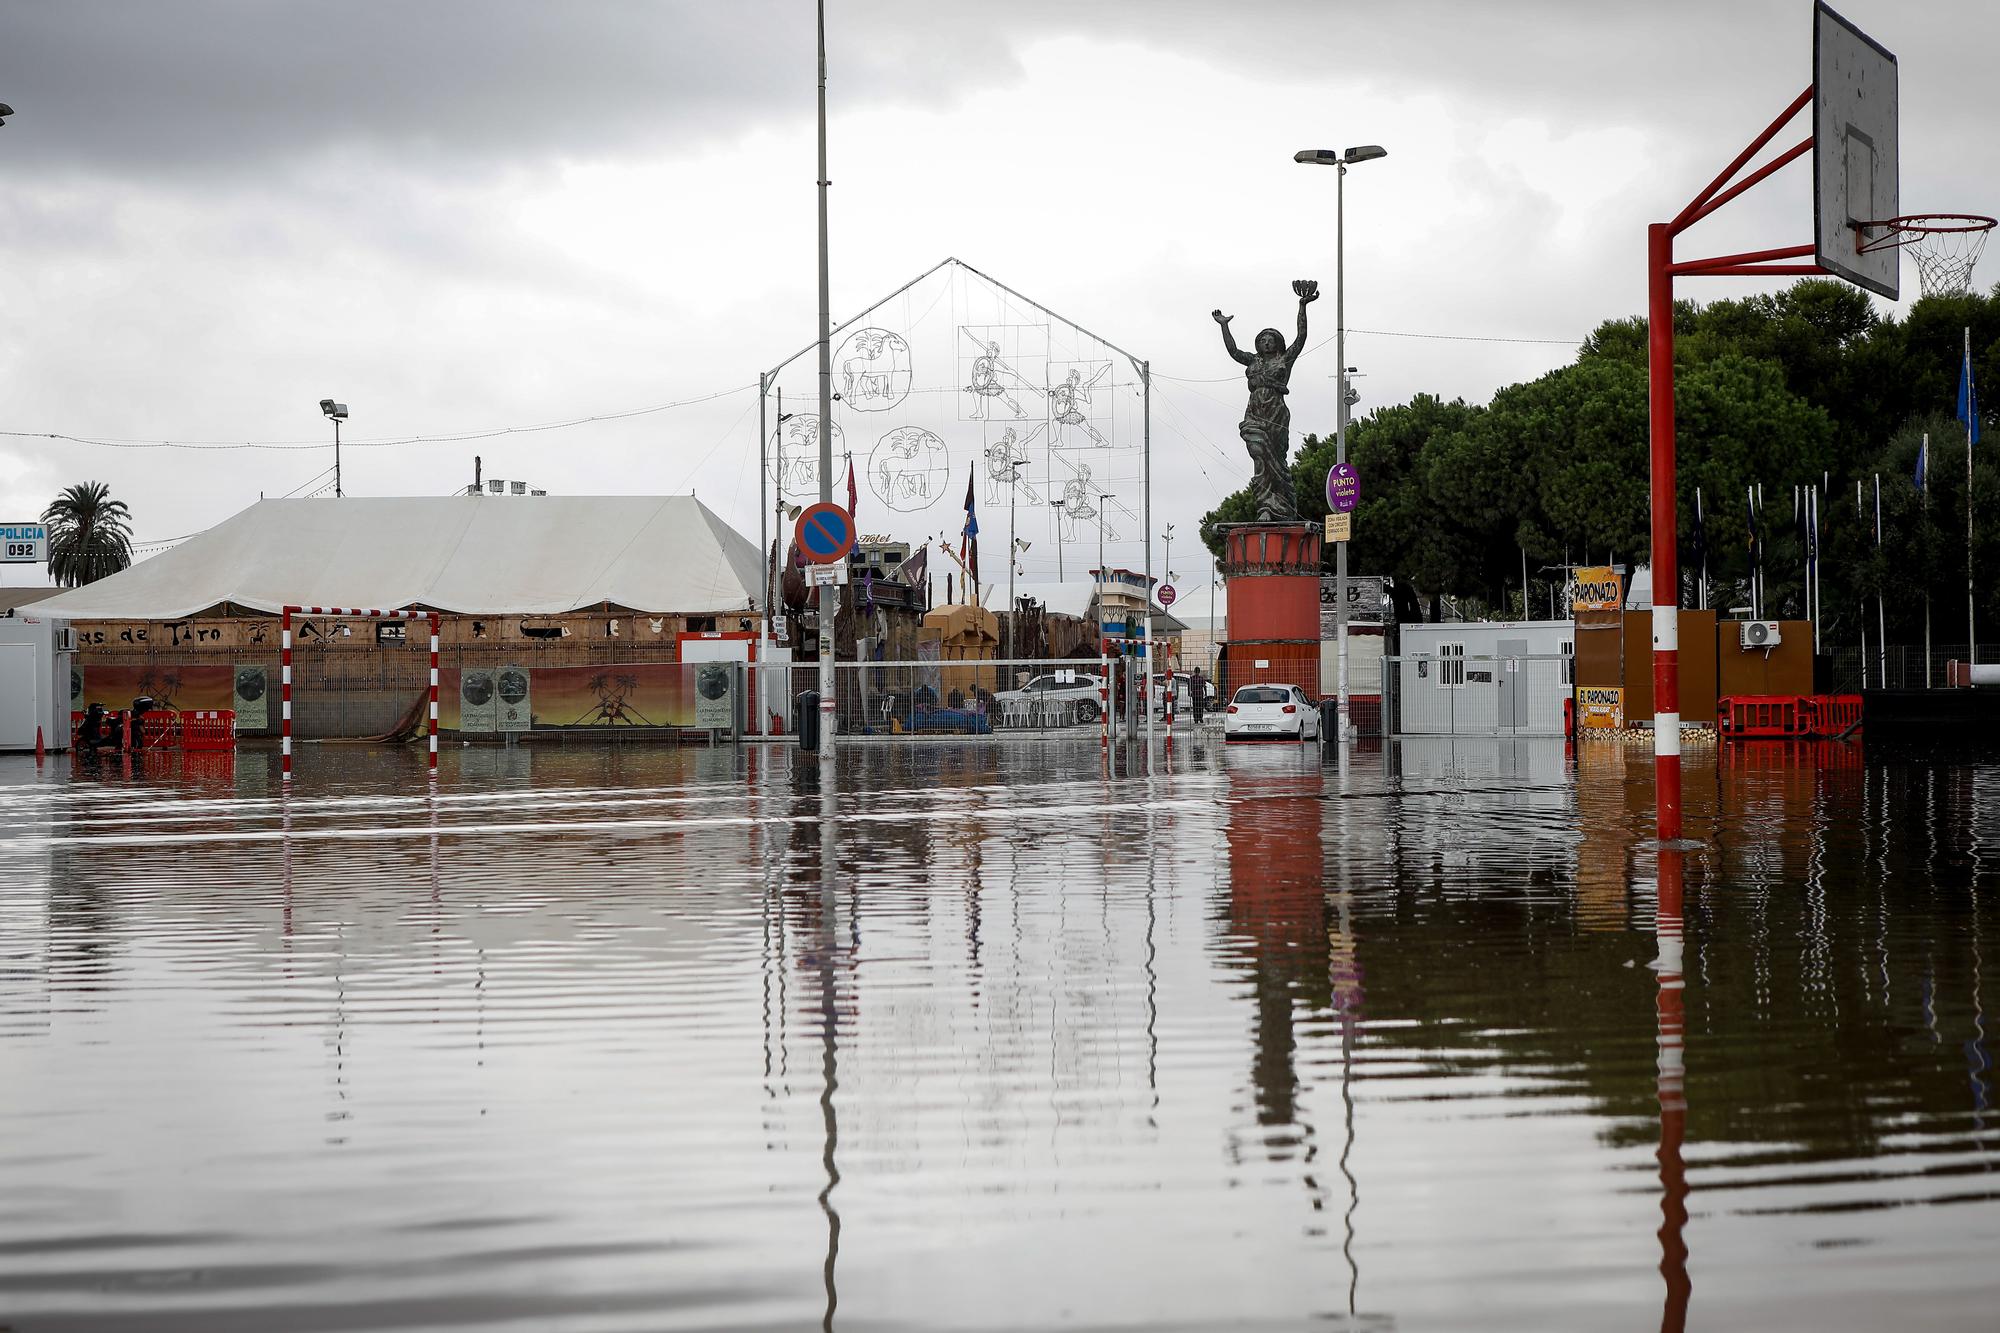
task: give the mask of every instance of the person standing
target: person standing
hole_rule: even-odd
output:
[[[1204,719],[1207,684],[1200,667],[1195,667],[1189,681],[1190,700],[1195,724],[1200,727]]]

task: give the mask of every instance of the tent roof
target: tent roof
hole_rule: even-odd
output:
[[[275,614],[288,604],[392,609],[416,606],[463,614],[553,614],[606,604],[636,612],[698,614],[740,611],[760,602],[763,570],[756,548],[692,496],[574,497],[453,497],[266,500],[126,571],[44,601],[38,610],[59,619],[175,619],[231,605]]]

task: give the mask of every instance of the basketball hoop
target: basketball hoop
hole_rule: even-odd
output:
[[[1854,222],[1857,254],[1905,247],[1917,263],[1922,296],[1966,294],[1970,289],[1972,272],[1996,223],[1996,218],[1967,214],[1912,214],[1874,222]]]

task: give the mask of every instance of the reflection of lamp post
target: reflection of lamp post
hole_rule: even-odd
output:
[[[1344,179],[1350,164],[1386,157],[1386,150],[1378,145],[1364,145],[1347,148],[1343,154],[1329,149],[1303,150],[1295,154],[1295,162],[1337,167],[1336,212],[1337,236],[1336,276],[1337,464],[1347,463],[1346,430],[1350,400],[1344,344]],[[1350,711],[1347,621],[1347,542],[1336,542],[1336,583],[1339,739],[1344,746],[1350,738]]]
[[[334,474],[334,486],[336,498],[343,496],[340,451],[340,425],[348,416],[348,406],[328,398],[319,401],[319,405],[324,415],[332,420],[334,428],[334,447],[335,451]]]

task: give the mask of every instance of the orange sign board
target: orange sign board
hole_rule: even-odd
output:
[[[1623,727],[1622,687],[1579,687],[1576,692],[1578,720],[1582,729],[1599,730],[1619,730]]]
[[[1573,610],[1620,610],[1624,602],[1622,577],[1614,567],[1578,567],[1573,573],[1571,605]]]

